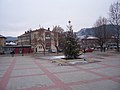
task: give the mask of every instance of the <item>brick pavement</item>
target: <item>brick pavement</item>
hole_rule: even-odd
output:
[[[120,56],[118,55],[114,56],[104,57],[101,57],[105,59],[103,59],[98,58],[96,59],[102,62],[80,65],[68,66],[58,66],[57,64],[53,63],[52,64],[50,60],[44,60],[37,58],[36,58],[29,56],[25,56],[5,57],[0,57],[0,90],[120,90]],[[91,54],[92,58],[94,57]]]

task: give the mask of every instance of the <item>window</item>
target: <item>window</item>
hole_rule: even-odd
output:
[[[42,46],[39,46],[39,49],[42,49]]]

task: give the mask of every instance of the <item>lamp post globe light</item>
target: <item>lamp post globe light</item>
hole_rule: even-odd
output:
[[[70,24],[71,22],[69,19],[68,23]]]

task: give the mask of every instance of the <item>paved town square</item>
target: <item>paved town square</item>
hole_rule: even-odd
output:
[[[99,52],[99,56],[96,51],[93,53],[87,53],[82,56],[85,56],[87,58],[94,59],[100,61],[100,62],[85,64],[71,65],[63,66],[59,66],[55,63],[52,63],[51,60],[44,57],[52,57],[50,56],[39,56],[39,54],[35,55],[36,56],[30,55],[25,55],[23,56],[19,55],[15,55],[14,57],[3,55],[0,56],[0,90],[120,90],[120,54],[105,54],[104,52],[102,53]]]
[[[120,0],[0,0],[0,62],[0,90],[120,90]]]

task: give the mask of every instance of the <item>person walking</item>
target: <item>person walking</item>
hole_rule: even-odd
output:
[[[14,53],[14,49],[11,53],[11,56],[14,57],[15,51]]]

